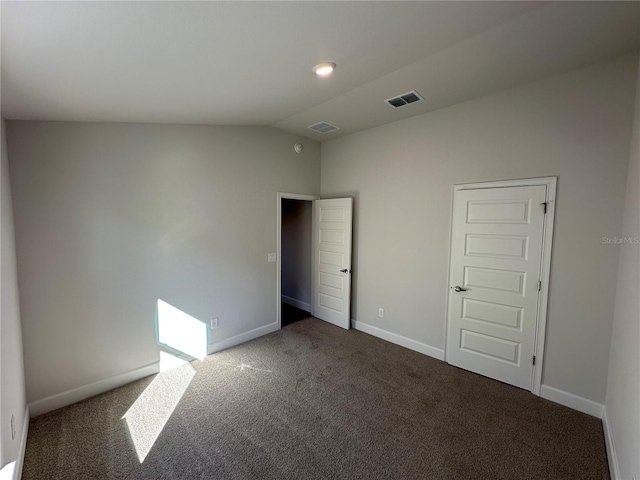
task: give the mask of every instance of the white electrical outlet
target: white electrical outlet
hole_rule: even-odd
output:
[[[15,438],[16,431],[15,428],[15,417],[12,413],[10,423],[11,433],[11,437],[13,441]]]
[[[385,312],[383,308],[379,308],[378,312],[378,316],[381,318],[383,318],[385,314]]]
[[[276,262],[276,253],[269,253],[268,256],[268,262]]]
[[[219,324],[219,319],[217,318],[212,318],[210,321],[211,329],[215,329],[218,328]]]

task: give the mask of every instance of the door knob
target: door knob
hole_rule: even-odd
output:
[[[454,289],[457,292],[464,292],[468,290],[459,286],[455,286]]]
[[[349,272],[348,269],[344,269],[339,271],[342,273],[347,273]]]

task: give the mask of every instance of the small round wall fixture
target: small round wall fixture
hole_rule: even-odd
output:
[[[297,144],[294,144],[294,151],[299,154],[300,153],[303,151],[303,145],[299,143],[295,143]]]
[[[325,62],[315,65],[312,70],[318,76],[325,77],[329,75],[335,70],[336,66],[336,64],[332,62]]]

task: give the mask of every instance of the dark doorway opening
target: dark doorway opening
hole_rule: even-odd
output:
[[[312,292],[311,287],[312,275],[311,271],[312,263],[312,201],[289,199],[282,199],[281,214],[281,326],[285,326],[300,320],[310,317]]]

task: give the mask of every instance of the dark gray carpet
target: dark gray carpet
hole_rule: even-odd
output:
[[[152,377],[31,420],[23,479],[508,479],[609,479],[601,421],[520,390],[457,368],[357,331],[346,331],[310,317],[277,332],[194,363],[195,376],[142,464],[138,459],[122,417],[152,381]],[[153,418],[153,402],[147,409],[149,418]]]

